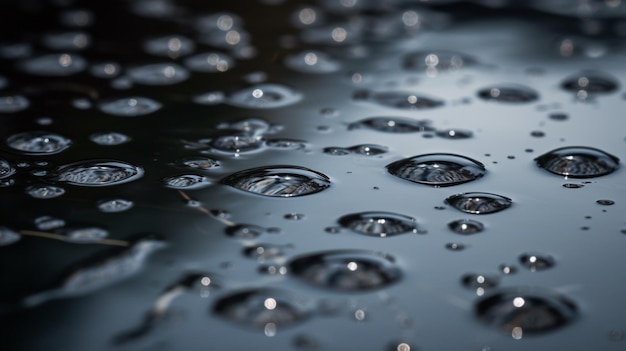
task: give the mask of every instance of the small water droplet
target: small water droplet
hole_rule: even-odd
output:
[[[62,219],[57,218],[49,216],[40,216],[34,220],[34,223],[38,230],[47,231],[60,228],[65,226],[66,222]]]
[[[427,131],[432,131],[435,129],[430,126],[430,121],[422,121],[401,117],[372,117],[354,122],[348,125],[349,130],[364,128],[381,132],[394,133],[411,133]]]
[[[445,130],[441,130],[436,132],[437,136],[442,138],[455,140],[472,138],[473,136],[473,132],[469,130],[461,129],[447,129]]]
[[[49,54],[47,55],[31,58],[21,62],[20,66],[22,70],[29,74],[40,76],[59,77],[72,75],[83,71],[87,66],[87,61],[83,58],[74,54]]]
[[[457,243],[448,243],[445,245],[446,249],[447,249],[451,251],[461,251],[465,249],[467,247],[463,244]]]
[[[493,288],[499,285],[499,278],[496,276],[486,275],[473,273],[464,274],[461,278],[461,284],[466,288],[473,290],[479,289],[480,287],[483,294],[485,289]]]
[[[69,229],[66,233],[66,235],[69,241],[83,243],[96,241],[104,239],[109,235],[108,231],[101,228],[93,227],[88,227],[84,228]]]
[[[296,71],[305,73],[318,74],[332,73],[338,71],[341,67],[340,63],[325,53],[318,51],[305,51],[303,52],[287,56],[284,61],[285,65],[289,68]]]
[[[362,212],[345,215],[338,219],[338,223],[343,227],[351,230],[357,233],[370,236],[383,237],[393,236],[406,233],[416,233],[418,227],[414,218],[398,214],[387,212]]]
[[[269,231],[267,229],[259,226],[247,224],[237,224],[235,225],[229,226],[225,229],[225,233],[229,236],[240,239],[254,239]]]
[[[265,244],[260,244],[258,245],[250,246],[245,248],[243,252],[246,257],[255,259],[259,261],[264,261],[270,259],[279,259],[284,257],[288,249],[292,248],[292,245]]]
[[[131,139],[130,137],[124,134],[115,132],[97,132],[99,133],[94,133],[89,136],[89,139],[93,142],[99,145],[107,146],[111,146],[123,144],[130,141]]]
[[[211,181],[207,177],[200,175],[188,174],[174,176],[168,177],[162,180],[167,187],[175,189],[185,189],[185,190],[202,188],[207,186],[211,184]]]
[[[530,135],[533,137],[540,138],[545,136],[545,133],[542,131],[534,130],[536,131],[531,131]]]
[[[223,184],[251,193],[273,197],[293,197],[306,195],[316,193],[322,191],[330,186],[330,180],[326,175],[303,167],[291,166],[269,166],[267,167],[259,167],[238,172],[224,178],[220,182]]]
[[[210,170],[219,167],[220,165],[218,161],[210,158],[202,157],[187,157],[176,160],[175,163],[178,167],[197,170]]]
[[[288,213],[283,216],[285,219],[292,220],[296,221],[301,220],[305,217],[303,214],[299,213]]]
[[[517,267],[512,265],[506,264],[501,264],[499,267],[499,269],[502,273],[506,275],[513,274],[517,273]]]
[[[211,91],[203,94],[195,95],[192,99],[193,102],[198,104],[205,105],[216,105],[222,103],[227,99],[224,93],[220,91]]]
[[[558,113],[553,113],[549,114],[548,118],[554,121],[565,121],[569,119],[569,115],[565,113],[561,113],[557,112]]]
[[[475,234],[484,231],[484,225],[480,222],[474,220],[468,219],[458,219],[460,220],[455,220],[448,223],[449,228],[456,233],[466,235]]]
[[[435,153],[415,156],[397,161],[387,165],[386,167],[389,173],[402,179],[416,183],[440,187],[456,185],[476,180],[487,173],[483,164],[468,157],[452,154],[439,154]]]
[[[134,206],[134,204],[132,201],[124,199],[117,198],[115,199],[109,199],[98,201],[97,208],[101,211],[107,213],[111,213],[120,212],[128,210]]]
[[[157,63],[155,64],[149,64],[128,69],[127,72],[128,77],[134,82],[140,84],[154,86],[171,85],[180,83],[188,79],[190,75],[187,69],[177,64],[171,63]]]
[[[601,199],[596,201],[597,204],[605,206],[609,206],[615,204],[615,201],[607,199]]]
[[[619,166],[619,159],[614,156],[596,148],[577,146],[575,147],[563,147],[552,150],[536,158],[535,161],[539,167],[555,174],[573,178],[589,178],[602,176],[614,172]]]
[[[216,52],[208,52],[195,55],[185,59],[184,63],[186,67],[193,71],[206,73],[223,72],[227,71],[235,66],[235,62],[233,58],[227,54]]]
[[[118,63],[114,62],[105,62],[101,63],[95,64],[91,66],[90,71],[91,75],[98,78],[109,79],[117,77],[121,73],[122,69]]]
[[[141,97],[131,97],[102,102],[99,106],[100,110],[108,114],[116,116],[129,117],[141,116],[149,114],[159,110],[162,106],[162,104],[149,98]]]
[[[170,35],[146,40],[143,45],[144,50],[148,53],[156,56],[174,58],[187,55],[191,53],[195,50],[195,43],[189,38],[179,35]]]
[[[552,268],[555,264],[555,260],[550,256],[545,254],[537,253],[525,253],[519,256],[519,260],[522,265],[528,269],[533,272]]]
[[[431,72],[434,70],[437,72],[452,72],[457,71],[465,66],[469,66],[477,63],[474,59],[462,53],[452,51],[440,50],[433,50],[429,51],[419,51],[410,53],[404,57],[404,68],[408,70]]]
[[[312,285],[327,289],[338,291],[364,291],[384,288],[400,279],[401,275],[400,269],[396,266],[392,257],[383,254],[364,251],[331,251],[297,257],[289,263],[290,272],[298,278],[303,280]]]
[[[10,245],[20,240],[22,238],[19,234],[12,230],[6,227],[2,226],[0,226],[0,247]]]
[[[65,190],[62,188],[50,185],[39,184],[33,185],[26,188],[26,193],[34,198],[41,199],[49,199],[58,197],[64,194]]]
[[[111,160],[87,160],[63,166],[59,168],[58,173],[57,180],[73,185],[82,186],[91,186],[95,187],[115,185],[136,180],[143,176],[144,170],[140,167],[129,164],[124,162]]]
[[[0,113],[15,113],[27,109],[30,105],[29,100],[25,97],[21,95],[6,95],[0,97]]]
[[[260,84],[237,91],[232,94],[226,102],[236,107],[262,109],[277,108],[294,104],[298,102],[302,99],[302,94],[286,86],[275,84]]]
[[[85,32],[77,31],[70,31],[72,32],[49,33],[45,34],[42,39],[42,44],[49,49],[57,51],[73,51],[87,49],[91,44],[91,36]]]
[[[36,155],[46,155],[59,153],[70,147],[72,143],[71,140],[61,135],[54,133],[42,131],[35,131],[16,134],[9,137],[6,142],[9,147],[13,149],[27,154]]]
[[[482,89],[478,92],[478,96],[483,99],[491,102],[506,103],[528,103],[537,100],[539,97],[538,93],[532,89],[528,87],[520,85],[498,85]]]

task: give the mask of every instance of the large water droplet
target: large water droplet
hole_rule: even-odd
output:
[[[478,96],[483,99],[494,102],[513,103],[528,103],[537,100],[539,97],[538,93],[532,89],[528,87],[520,85],[498,85],[482,89],[478,92]]]
[[[184,63],[186,67],[193,71],[206,73],[221,72],[225,72],[236,65],[233,58],[226,54],[215,52],[208,52],[195,55],[185,59]]]
[[[362,234],[372,236],[383,237],[392,236],[405,233],[416,233],[418,229],[417,223],[414,218],[398,214],[386,212],[362,212],[343,216],[337,221],[340,225],[353,231]]]
[[[29,107],[30,103],[28,99],[21,95],[6,95],[0,97],[0,113],[13,113],[18,112],[24,110]]]
[[[401,276],[401,271],[396,265],[393,258],[384,254],[365,251],[347,250],[343,251],[332,251],[302,256],[294,259],[289,264],[290,273],[310,284],[324,288],[339,291],[364,291],[384,288],[399,280]]]
[[[414,110],[428,109],[438,107],[443,105],[443,101],[438,100],[417,94],[406,92],[382,92],[358,91],[354,95],[354,100],[364,100],[373,102],[383,106],[401,109]]]
[[[12,230],[6,227],[2,226],[0,226],[0,247],[10,245],[20,240],[22,238],[19,234]]]
[[[421,184],[431,185],[438,187],[451,186],[468,182],[473,181],[483,176],[486,172],[484,165],[477,161],[467,157],[453,154],[435,153],[415,156],[394,162],[386,166],[389,173],[402,179]]]
[[[155,64],[152,64],[131,68],[126,71],[131,80],[137,83],[145,85],[173,85],[187,80],[190,74],[186,68],[173,63],[159,63]]]
[[[330,180],[326,175],[303,167],[291,166],[270,166],[266,167],[260,167],[246,170],[235,173],[222,179],[220,183],[245,191],[261,195],[276,197],[293,197],[306,195],[316,193],[322,191],[330,186]]]
[[[554,258],[548,255],[539,253],[525,253],[519,256],[519,260],[522,265],[532,271],[532,272],[549,269],[553,267],[556,264]]]
[[[589,178],[602,176],[614,172],[619,166],[619,159],[616,157],[601,150],[595,148],[578,146],[572,147],[565,147],[554,149],[534,159],[539,167],[555,174],[573,178]]]
[[[7,145],[11,148],[26,154],[37,155],[55,154],[63,151],[69,147],[72,143],[71,140],[61,135],[54,133],[42,131],[36,131],[32,132],[26,132],[13,135],[7,139]]]
[[[177,189],[196,189],[200,188],[205,187],[211,184],[208,178],[204,176],[192,174],[187,174],[183,175],[179,175],[165,178],[163,181],[166,186],[170,188]]]
[[[535,334],[546,332],[560,328],[572,322],[578,316],[577,307],[571,300],[564,296],[550,291],[537,288],[519,288],[517,289],[505,289],[480,299],[475,306],[475,312],[477,317],[484,322],[510,333],[517,331],[518,335],[522,333]]]
[[[233,293],[218,300],[213,308],[214,313],[221,317],[241,325],[264,329],[269,324],[275,326],[284,327],[296,324],[305,320],[310,314],[309,307],[302,298],[293,295],[285,291],[276,289],[250,289],[239,292]]]
[[[561,87],[566,90],[577,93],[581,90],[591,94],[604,93],[610,93],[616,90],[619,86],[616,80],[612,77],[600,72],[588,71],[590,72],[582,72],[576,75],[567,78],[561,83]]]
[[[488,214],[497,212],[508,208],[512,205],[512,201],[510,198],[495,194],[480,192],[468,192],[466,193],[456,194],[449,197],[445,200],[446,203],[463,212],[474,214]]]
[[[466,235],[475,234],[484,231],[484,225],[480,222],[474,220],[468,219],[458,219],[460,220],[455,220],[448,223],[449,228],[456,233]]]
[[[228,100],[228,103],[236,107],[265,109],[266,108],[276,108],[291,105],[296,103],[302,99],[302,95],[299,93],[286,86],[275,84],[259,84],[233,93]]]
[[[118,116],[127,117],[142,116],[156,111],[161,108],[162,104],[149,98],[139,97],[132,97],[126,98],[103,102],[99,106],[100,110],[108,114]]]
[[[391,133],[412,133],[426,131],[432,131],[435,129],[430,126],[430,121],[422,121],[401,117],[372,117],[354,122],[348,125],[349,130],[362,128]]]
[[[94,133],[89,136],[90,140],[98,145],[109,146],[119,145],[130,141],[131,139],[130,137],[124,134],[115,132],[97,132],[99,133]]]
[[[50,185],[40,184],[36,184],[38,185],[33,185],[26,188],[26,193],[34,198],[41,199],[49,199],[58,197],[64,194],[65,190],[62,188]]]
[[[305,73],[319,74],[330,73],[338,71],[341,66],[339,62],[335,60],[325,53],[317,51],[306,51],[300,53],[288,56],[285,59],[285,65],[289,68],[293,70]]]
[[[63,166],[59,168],[58,173],[57,180],[73,185],[82,186],[91,186],[95,187],[116,185],[136,180],[143,176],[144,170],[140,167],[129,164],[124,162],[111,160],[87,160]]]
[[[30,74],[41,76],[59,77],[72,75],[83,71],[87,65],[87,61],[78,55],[60,54],[51,54],[25,60],[20,65],[21,69]]]

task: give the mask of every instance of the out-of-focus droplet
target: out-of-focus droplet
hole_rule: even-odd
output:
[[[286,86],[275,84],[260,84],[244,89],[240,90],[232,94],[227,101],[227,103],[237,107],[258,109],[277,108],[294,104],[298,102],[302,99],[302,94],[301,94]]]
[[[360,101],[368,101],[387,107],[408,110],[419,110],[435,108],[444,105],[443,101],[410,92],[396,91],[382,92],[362,91],[358,91],[353,95],[353,99]]]
[[[340,62],[334,59],[327,54],[319,51],[305,51],[300,53],[288,56],[284,60],[286,66],[295,71],[314,74],[322,74],[336,72],[341,68]]]
[[[80,56],[73,54],[49,54],[47,55],[31,58],[21,62],[20,66],[22,70],[29,74],[40,76],[58,77],[74,75],[84,70],[87,66],[87,61]]]
[[[99,106],[100,110],[108,114],[116,116],[127,117],[143,116],[154,112],[158,110],[162,107],[162,104],[149,98],[141,97],[130,97],[121,99],[113,100],[102,102]]]
[[[348,130],[359,129],[369,129],[381,132],[394,133],[413,133],[427,131],[434,131],[434,127],[430,126],[430,121],[423,121],[411,119],[403,117],[371,117],[348,124]]]
[[[192,56],[185,59],[184,63],[186,67],[193,71],[206,73],[223,72],[227,71],[235,66],[235,62],[233,58],[227,54],[216,52],[209,52],[207,53],[203,53]]]
[[[190,75],[187,69],[177,64],[171,63],[157,63],[155,64],[149,64],[128,69],[127,74],[132,81],[139,84],[157,86],[178,84],[188,79]]]
[[[101,212],[110,213],[122,212],[128,210],[134,206],[134,204],[132,201],[124,199],[117,198],[115,199],[108,199],[102,200],[97,202],[97,207]]]
[[[178,35],[170,35],[146,40],[143,45],[145,51],[150,54],[157,56],[164,57],[176,58],[181,56],[185,56],[191,53],[195,50],[195,43],[190,39],[186,37]]]
[[[330,186],[330,180],[326,175],[303,167],[291,166],[270,166],[250,169],[235,173],[222,179],[220,183],[251,193],[273,197],[293,197],[306,195],[316,193],[322,191]]]
[[[460,220],[455,220],[448,223],[449,229],[456,233],[465,235],[469,235],[478,233],[484,231],[484,226],[482,223],[475,220],[467,219],[458,219]]]
[[[18,112],[27,109],[30,105],[29,100],[25,97],[21,95],[7,95],[3,96],[0,96],[0,114],[5,114]]]
[[[520,85],[497,85],[479,90],[478,95],[481,98],[492,102],[505,103],[528,103],[533,102],[539,99],[539,94],[531,88]]]
[[[115,62],[105,62],[103,63],[94,64],[90,69],[90,72],[94,77],[107,79],[111,79],[119,76],[122,70],[121,66]]]
[[[21,239],[20,235],[14,231],[6,227],[2,226],[0,226],[0,247],[5,246],[7,246],[17,242]]]
[[[33,221],[38,230],[48,231],[60,228],[65,226],[65,220],[49,216],[40,216]]]
[[[544,270],[552,268],[556,264],[554,258],[548,255],[539,253],[525,253],[519,256],[519,260],[521,265],[527,268],[532,272]]]
[[[50,49],[58,51],[74,51],[83,50],[89,47],[91,43],[91,37],[88,33],[82,32],[64,32],[60,33],[51,33],[44,35],[42,41],[43,45]]]
[[[163,181],[166,186],[170,188],[177,189],[196,189],[200,188],[205,187],[211,184],[210,180],[204,176],[192,174],[187,174],[183,175],[179,175],[165,178]]]
[[[36,185],[32,185],[26,188],[26,193],[34,198],[41,199],[50,199],[58,197],[64,194],[65,190],[62,188],[50,185],[42,184],[38,184]]]
[[[97,132],[99,133],[94,133],[89,136],[89,139],[96,144],[104,146],[111,146],[123,144],[128,142],[132,139],[130,137],[124,134],[116,132]]]
[[[561,83],[561,86],[564,90],[576,93],[583,91],[589,94],[602,94],[611,93],[618,89],[619,85],[614,78],[604,73],[598,72],[591,71],[587,72],[583,72],[567,78]]]
[[[441,130],[436,132],[437,136],[442,138],[455,140],[472,138],[473,136],[473,132],[469,130],[461,129],[447,129],[445,130]]]

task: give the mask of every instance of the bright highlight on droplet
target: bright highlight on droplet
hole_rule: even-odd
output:
[[[257,98],[261,98],[263,95],[263,91],[260,89],[254,89],[252,93],[253,97]]]
[[[347,36],[347,32],[344,28],[338,27],[333,30],[331,35],[332,35],[333,40],[337,42],[344,42]]]
[[[265,308],[269,310],[273,310],[277,307],[277,303],[275,299],[273,298],[267,298],[266,300],[265,298],[264,304]]]
[[[201,282],[202,285],[205,286],[205,287],[210,285],[211,283],[211,279],[208,277],[203,277],[200,282]]]

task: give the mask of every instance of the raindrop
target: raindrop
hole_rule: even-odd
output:
[[[18,112],[24,110],[29,107],[30,103],[28,99],[21,95],[6,95],[0,97],[0,113],[13,113]]]
[[[67,231],[66,235],[69,240],[73,242],[83,242],[83,243],[96,241],[104,239],[109,235],[108,231],[101,228],[93,227],[89,227],[85,228],[72,229]]]
[[[34,198],[41,199],[49,199],[58,197],[64,194],[65,190],[62,188],[49,185],[40,184],[36,185],[33,185],[26,188],[26,193]]]
[[[444,202],[463,212],[473,214],[488,214],[498,212],[510,207],[513,204],[511,199],[500,195],[481,192],[468,192],[450,196]]]
[[[282,107],[294,104],[302,99],[302,95],[299,93],[286,86],[275,84],[261,84],[246,88],[233,93],[229,98],[227,102],[233,106],[245,108],[257,108],[261,109]]]
[[[614,172],[619,166],[619,159],[616,157],[601,150],[595,148],[579,146],[573,147],[565,147],[554,149],[534,159],[539,167],[555,174],[573,178],[589,178],[602,176]]]
[[[213,308],[214,313],[221,317],[238,324],[266,330],[267,325],[271,324],[275,327],[285,327],[299,323],[307,319],[310,313],[309,308],[303,298],[295,296],[285,291],[276,289],[250,289],[230,294],[221,298],[215,304]]]
[[[561,87],[565,90],[576,93],[582,91],[593,94],[602,93],[610,93],[614,91],[618,88],[618,84],[615,79],[605,74],[598,72],[583,72],[565,79],[561,84]]]
[[[131,139],[130,137],[124,134],[115,132],[97,132],[99,133],[94,133],[89,136],[89,139],[93,142],[99,145],[106,146],[111,146],[123,144],[130,141]]]
[[[102,102],[99,106],[100,110],[108,114],[117,116],[128,117],[143,116],[154,112],[158,110],[162,107],[162,104],[149,98],[141,97],[131,97]]]
[[[269,166],[267,167],[260,167],[237,172],[222,179],[220,183],[245,191],[256,194],[273,197],[293,197],[306,195],[316,193],[322,191],[330,186],[330,180],[326,175],[303,167],[291,166]]]
[[[312,285],[336,291],[363,291],[379,289],[389,286],[401,278],[401,270],[396,266],[395,261],[392,257],[379,253],[364,251],[342,250],[344,251],[331,251],[301,256],[294,259],[289,263],[289,269],[292,274]]]
[[[436,132],[436,135],[441,138],[458,140],[459,139],[465,139],[472,138],[473,136],[473,132],[469,130],[459,129],[447,129],[445,130],[441,130]]]
[[[144,42],[143,47],[146,52],[155,56],[175,58],[187,55],[191,53],[195,50],[195,43],[187,37],[175,35],[169,35],[171,36],[166,36],[150,39]]]
[[[66,222],[62,219],[57,218],[49,216],[42,216],[35,219],[34,223],[38,230],[47,231],[60,228],[65,226]]]
[[[0,226],[0,247],[10,245],[20,240],[22,238],[19,234],[12,230],[6,227],[2,226]]]
[[[473,181],[483,176],[486,172],[484,165],[477,161],[467,157],[453,154],[436,153],[415,156],[397,161],[387,165],[386,167],[389,173],[395,176],[405,180],[421,184],[430,185],[437,187],[451,186]]]
[[[457,243],[448,243],[445,245],[446,249],[447,249],[451,251],[461,251],[465,249],[467,247],[463,244]]]
[[[605,199],[601,199],[596,201],[597,204],[605,206],[609,206],[614,204],[616,203],[612,200]]]
[[[364,100],[373,102],[383,106],[401,109],[414,110],[428,109],[438,107],[444,105],[443,101],[438,100],[407,92],[382,92],[358,91],[352,96],[356,100]]]
[[[189,76],[189,72],[183,67],[173,63],[159,63],[155,64],[152,64],[131,68],[126,71],[129,77],[133,82],[145,85],[152,85],[156,86],[165,85],[173,85],[185,81]]]
[[[537,100],[539,97],[538,93],[532,89],[528,87],[520,85],[498,85],[482,89],[478,92],[478,96],[483,99],[493,102],[514,103],[528,103]]]
[[[208,178],[204,176],[192,174],[185,174],[176,176],[168,177],[163,180],[164,183],[167,187],[175,189],[186,189],[184,190],[192,189],[196,189],[200,188],[205,187],[211,184]]]
[[[195,55],[185,59],[184,63],[186,67],[193,71],[206,73],[225,72],[235,66],[235,62],[232,57],[223,53],[213,52],[208,52]]]
[[[455,220],[448,223],[449,228],[456,233],[466,235],[475,234],[484,231],[484,225],[480,222],[474,220],[468,219],[458,219],[460,220]]]
[[[362,212],[345,215],[338,219],[338,223],[343,227],[351,230],[357,233],[371,236],[382,237],[393,236],[406,233],[416,233],[418,228],[417,224],[414,218],[398,214],[387,212]]]
[[[115,199],[109,199],[98,201],[97,208],[101,211],[107,213],[111,213],[122,212],[128,210],[134,206],[134,204],[132,201],[124,199],[117,198]]]
[[[535,288],[518,288],[516,289],[504,289],[482,298],[475,304],[475,313],[479,319],[508,333],[515,331],[519,334],[539,334],[560,328],[572,322],[578,314],[576,305],[565,296],[546,290]]]
[[[87,61],[78,55],[60,54],[50,54],[28,59],[22,62],[20,66],[25,72],[34,75],[42,76],[59,77],[72,75],[83,71],[87,65]]]
[[[555,261],[551,256],[543,254],[537,253],[525,253],[519,256],[519,260],[522,265],[528,269],[533,272],[537,271],[544,270],[551,268],[555,265]]]
[[[15,168],[13,168],[9,162],[4,159],[0,158],[0,179],[3,179],[9,177],[15,173]]]
[[[434,50],[432,51],[421,51],[410,53],[404,57],[404,68],[408,70],[427,71],[431,70],[444,71],[456,71],[466,66],[473,65],[476,63],[474,59],[462,53],[452,51],[438,50]]]
[[[27,154],[36,155],[42,155],[55,154],[63,151],[71,145],[71,140],[61,135],[49,132],[41,131],[36,131],[34,132],[26,132],[13,135],[8,138],[6,142],[9,147],[13,149]]]
[[[182,158],[175,161],[175,165],[179,167],[197,170],[210,170],[219,167],[220,165],[218,161],[210,158],[202,157],[185,157],[187,158]]]
[[[321,51],[306,51],[300,53],[288,56],[285,59],[285,65],[289,68],[296,71],[305,73],[320,74],[330,73],[338,71],[341,67],[340,63]]]
[[[430,121],[420,121],[408,118],[400,117],[372,117],[351,123],[347,126],[349,130],[362,128],[374,130],[379,132],[392,133],[414,133],[435,130],[430,125]]]
[[[111,160],[87,160],[63,166],[59,168],[58,173],[57,180],[73,185],[97,187],[104,186],[116,185],[136,180],[143,176],[144,170],[140,167],[129,164],[124,162]]]
[[[475,290],[479,288],[486,289],[493,288],[499,285],[499,278],[496,276],[485,275],[472,273],[468,273],[461,277],[461,284],[466,288]]]

